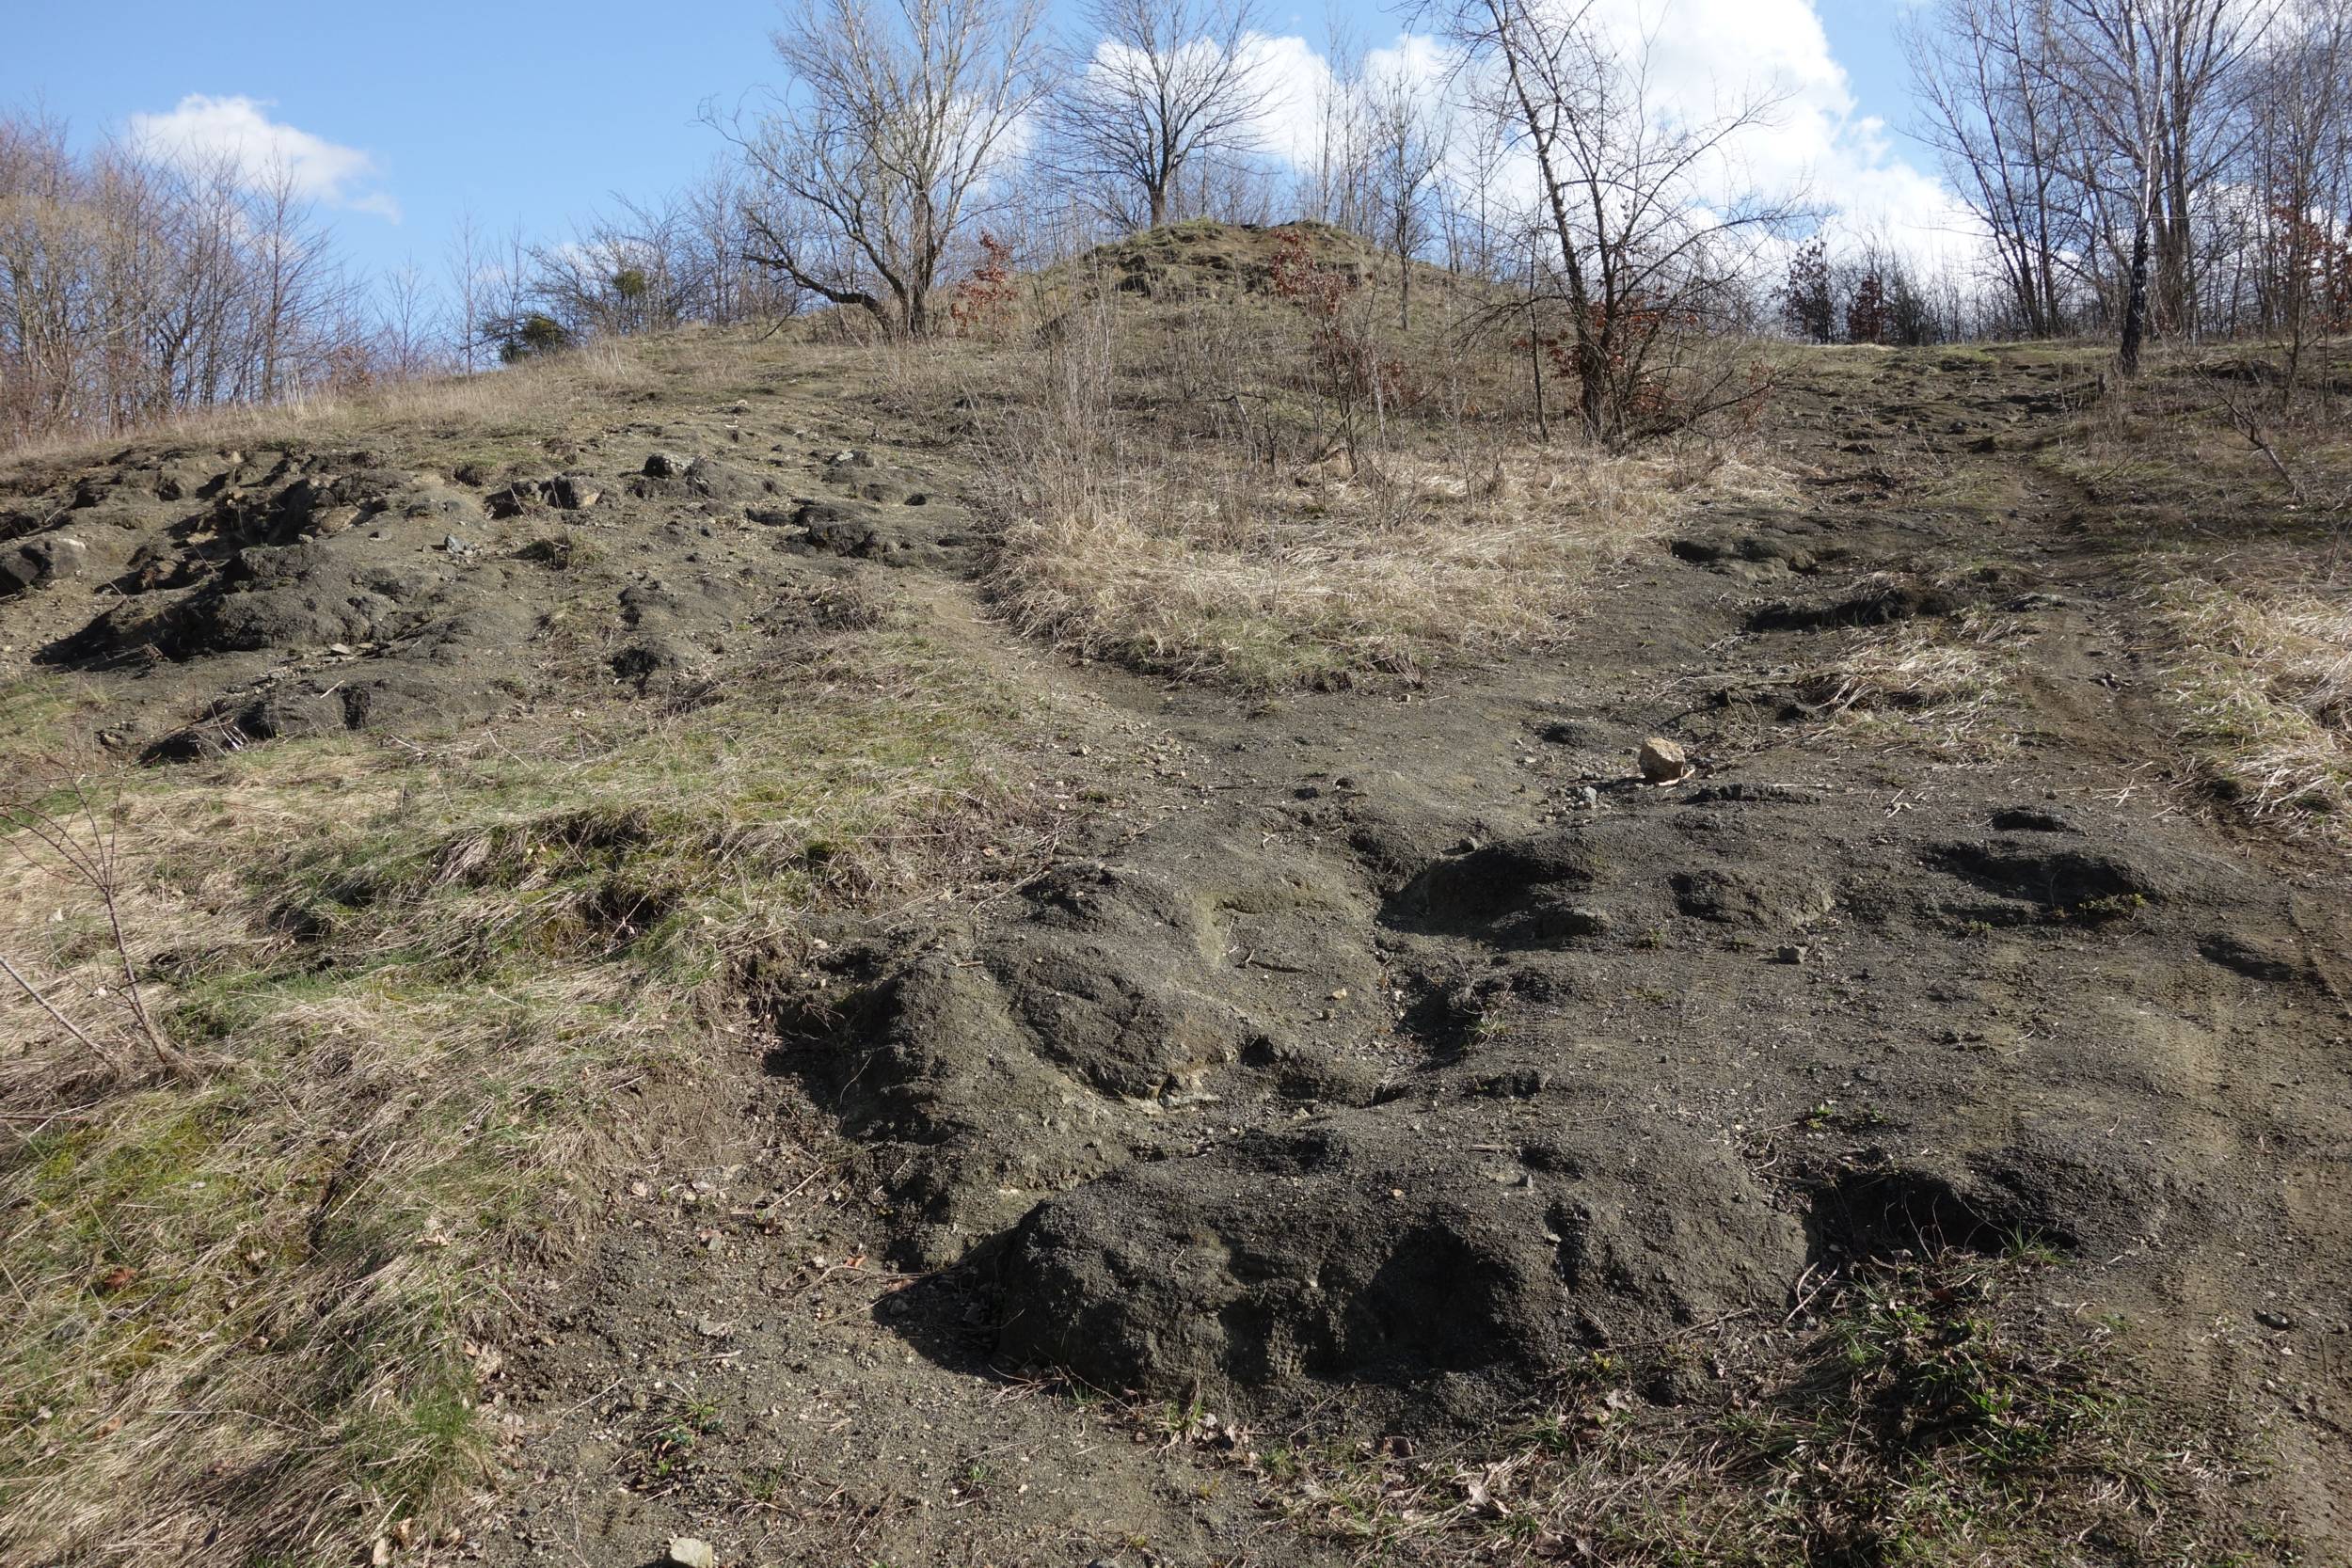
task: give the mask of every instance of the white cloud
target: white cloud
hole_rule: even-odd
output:
[[[261,184],[283,174],[298,196],[323,204],[373,214],[397,224],[402,216],[396,200],[378,184],[379,170],[371,155],[268,118],[268,103],[246,97],[188,94],[168,113],[133,115],[128,125],[128,139],[143,151],[187,166],[227,165],[247,184]]]
[[[1729,151],[1724,181],[1774,198],[1799,197],[1824,214],[1840,244],[1862,238],[1884,242],[1929,269],[1978,254],[1975,224],[1940,177],[1913,164],[1896,148],[1883,120],[1860,114],[1849,77],[1835,55],[1813,0],[1597,0],[1593,17],[1627,54],[1643,51],[1652,111],[1666,119],[1709,120],[1729,107],[1763,95],[1777,102],[1769,124],[1751,128]],[[1302,168],[1314,157],[1318,108],[1333,82],[1328,63],[1301,38],[1286,37],[1252,40],[1276,89],[1268,113],[1268,150]],[[1398,73],[1434,95],[1444,91],[1450,59],[1437,40],[1407,33],[1365,55],[1366,76],[1375,82]]]

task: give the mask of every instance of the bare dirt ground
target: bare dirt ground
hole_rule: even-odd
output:
[[[770,396],[600,433],[563,465],[603,494],[583,512],[532,495],[501,521],[493,485],[335,461],[323,500],[226,468],[263,511],[239,538],[215,509],[154,550],[131,525],[89,580],[129,580],[106,608],[46,588],[0,604],[0,641],[103,693],[107,747],[168,769],[280,738],[397,735],[416,706],[458,725],[561,707],[573,679],[644,704],[729,673],[781,602],[804,650],[848,594],[1025,710],[1023,790],[1048,827],[949,898],[826,914],[739,969],[692,1063],[616,1097],[571,1243],[502,1276],[498,1338],[469,1345],[492,1474],[439,1536],[385,1538],[399,1560],[637,1563],[692,1535],[726,1563],[1216,1564],[1373,1561],[2345,1561],[2352,1266],[2351,915],[2339,852],[2249,828],[2193,787],[2126,562],[2078,483],[2035,461],[2090,373],[2058,354],[1925,352],[1827,357],[1778,404],[1766,436],[1798,500],[1692,506],[1556,644],[1348,690],[1240,693],[1067,660],[994,615],[957,437],[783,370]],[[1944,651],[1989,672],[1963,719],[1870,686],[1869,673]],[[1653,788],[1633,766],[1647,736],[1684,746],[1693,775]],[[1903,1379],[1961,1344],[1962,1386]],[[2003,1433],[2051,1445],[2042,1455],[1987,1455]],[[609,618],[564,642],[572,600]]]

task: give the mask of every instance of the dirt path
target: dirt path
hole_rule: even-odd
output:
[[[1198,1402],[1258,1430],[1377,1433],[1496,1417],[1580,1354],[1707,1332],[1855,1259],[2039,1239],[2066,1259],[2033,1284],[2048,1315],[2118,1314],[2177,1410],[2223,1428],[2296,1538],[2343,1543],[2352,1104],[2345,1088],[2347,906],[2338,865],[2205,820],[2177,784],[2122,575],[2021,451],[2058,372],[2012,368],[1995,383],[1909,356],[1809,410],[1785,454],[1817,499],[1780,515],[1699,515],[1603,596],[1608,609],[1562,648],[1407,689],[1249,701],[1060,663],[989,622],[954,560],[895,576],[933,634],[1066,713],[1073,797],[1110,792],[1019,895],[834,946],[826,1010],[790,975],[746,1035],[734,1102],[677,1107],[612,1210],[591,1266],[526,1305],[546,1332],[507,1353],[502,1458],[515,1477],[479,1537],[490,1561],[644,1561],[673,1533],[712,1538],[725,1561],[1296,1563],[1348,1556],[1274,1524],[1185,1413],[1163,1434],[1136,1410]],[[1804,676],[1861,638],[1975,608],[2024,654],[2005,697],[2022,739],[1973,763],[1897,742],[1867,748],[1806,699]],[[1679,739],[1700,769],[1671,790],[1629,783],[1631,750],[1651,733]],[[1146,1403],[1088,1402],[1028,1374],[1047,1364]]]

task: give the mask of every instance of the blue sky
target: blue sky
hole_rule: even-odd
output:
[[[10,47],[0,57],[0,104],[43,103],[87,137],[151,115],[150,129],[190,137],[254,129],[285,138],[354,259],[386,268],[409,256],[437,268],[459,214],[469,208],[492,230],[518,221],[530,234],[553,237],[613,192],[656,193],[696,174],[722,148],[695,118],[704,97],[728,101],[773,75],[765,40],[776,12],[761,0],[661,8],[600,0],[316,4],[274,0],[114,0],[106,5],[25,0],[8,24]],[[1899,125],[1908,116],[1907,84],[1892,31],[1901,0],[1654,0],[1683,45],[1722,37],[1720,70],[1756,52],[1756,24],[1773,36],[1802,32],[1810,8],[1851,89],[1855,111]],[[1370,45],[1393,39],[1397,14],[1361,0],[1341,0],[1340,12]],[[1273,26],[1320,46],[1324,13],[1268,8]],[[1832,129],[1866,166],[1920,159],[1904,143],[1873,152],[1855,129]]]

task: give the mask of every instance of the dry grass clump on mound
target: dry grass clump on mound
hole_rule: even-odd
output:
[[[2259,353],[2183,348],[2158,357],[2156,372],[2136,387],[2115,388],[2038,461],[2082,494],[2081,525],[2110,546],[2147,604],[2145,652],[2171,710],[2176,739],[2192,769],[2217,794],[2275,829],[2352,846],[2352,594],[2342,583],[2346,519],[2352,515],[2352,434],[2337,394],[2310,386],[2289,393],[2275,364]]]
[[[995,537],[986,588],[1015,626],[1073,652],[1158,673],[1258,688],[1343,685],[1368,675],[1412,676],[1437,659],[1542,645],[1588,610],[1616,567],[1668,530],[1699,497],[1760,502],[1791,495],[1785,477],[1743,457],[1740,441],[1695,436],[1613,456],[1533,417],[1527,358],[1480,296],[1420,287],[1409,327],[1392,279],[1276,249],[1275,285],[1254,292],[1216,273],[1203,300],[1137,307],[1108,289],[1068,308],[1036,347],[979,359],[986,384],[966,366],[955,409],[968,411]],[[1282,266],[1313,268],[1285,295]]]
[[[1837,732],[1864,745],[1900,744],[1920,748],[1945,761],[1960,764],[1988,764],[2010,755],[2025,742],[2013,700],[2013,688],[2029,656],[2033,635],[2013,618],[1978,605],[1953,616],[1851,632],[1843,655],[1804,676],[1800,689]]]
[[[1289,483],[1218,467],[1214,458],[1168,459],[1101,478],[1041,465],[1002,532],[993,575],[996,598],[1020,627],[1086,657],[1110,658],[1158,673],[1216,678],[1248,687],[1337,686],[1367,673],[1413,674],[1445,652],[1478,654],[1545,643],[1589,609],[1612,570],[1668,529],[1694,495],[1740,495],[1771,486],[1772,476],[1730,458],[1635,458],[1518,451],[1473,477],[1411,457],[1391,461],[1376,477]]]
[[[2176,584],[2160,600],[2162,615],[2182,651],[2171,678],[2183,716],[2183,736],[2208,778],[2250,812],[2341,836],[2352,833],[2352,594],[2341,587],[2288,586],[2244,588]]]
[[[1245,1456],[1270,1505],[1304,1531],[1344,1545],[1360,1560],[1427,1566],[1563,1561],[1661,1568],[1670,1564],[1920,1563],[1985,1568],[2025,1562],[2246,1560],[2207,1552],[2193,1511],[2198,1491],[2233,1472],[2220,1457],[2184,1444],[2150,1459],[2161,1417],[2133,1395],[2130,1360],[2119,1352],[2117,1322],[2085,1321],[2034,1307],[2025,1284],[2047,1257],[2027,1245],[2010,1258],[1952,1253],[1857,1271],[1774,1364],[1726,1366],[1702,1332],[1651,1352],[1598,1352],[1550,1407],[1467,1441],[1421,1448],[1403,1439],[1318,1449],[1278,1447]],[[1663,1402],[1634,1388],[1679,1390]]]
[[[882,635],[660,717],[617,704],[550,724],[421,744],[289,741],[222,760],[18,798],[0,879],[0,951],[40,994],[0,981],[0,1101],[8,1106],[0,1165],[0,1263],[10,1287],[0,1348],[0,1558],[12,1561],[354,1560],[380,1537],[405,1543],[477,1472],[514,1271],[559,1258],[614,1167],[644,1159],[628,1129],[692,1141],[694,1090],[742,1027],[736,999],[746,962],[794,952],[808,911],[893,905],[1019,861],[1029,808],[1007,748],[1020,713],[970,670],[909,638]],[[124,938],[32,832],[45,823],[113,850]],[[126,967],[163,1045],[146,1037],[122,1003]]]

